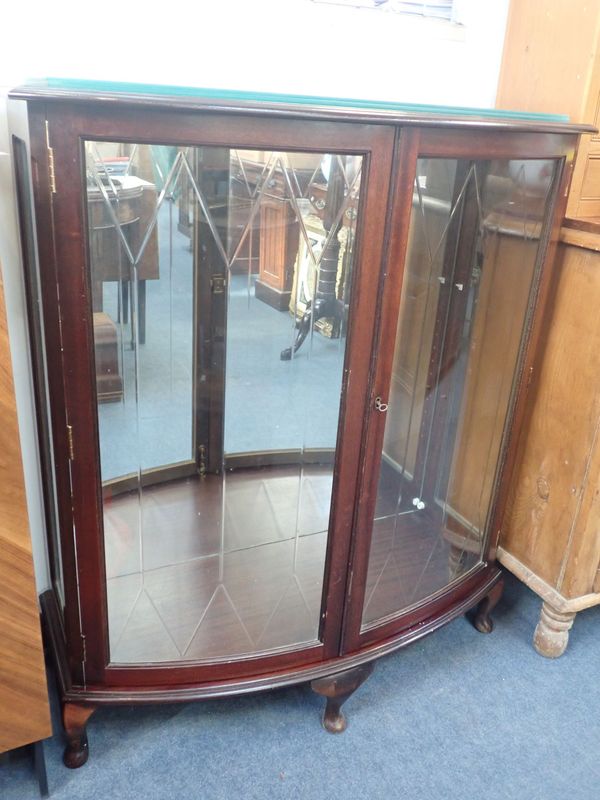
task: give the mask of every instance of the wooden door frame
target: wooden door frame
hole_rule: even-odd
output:
[[[527,397],[535,364],[541,356],[543,334],[554,284],[551,266],[566,205],[566,197],[578,137],[570,134],[537,134],[484,130],[475,138],[466,131],[429,128],[413,129],[401,139],[394,176],[395,187],[391,221],[392,230],[379,301],[380,323],[376,332],[372,357],[373,368],[368,417],[365,421],[362,478],[357,490],[361,501],[357,508],[350,567],[350,580],[343,626],[341,653],[346,656],[379,642],[397,637],[412,629],[419,635],[419,628],[447,610],[450,606],[458,607],[490,581],[497,570],[493,563],[518,443],[518,434],[527,414]],[[516,370],[512,408],[508,411],[510,423],[499,459],[500,477],[493,493],[482,563],[459,580],[434,596],[363,631],[361,627],[386,417],[375,409],[375,399],[379,396],[386,403],[389,396],[397,325],[412,205],[412,197],[417,159],[430,157],[481,160],[508,159],[554,159],[557,163],[557,171],[548,206],[548,216],[542,233],[528,317],[525,322],[521,355]]]
[[[57,473],[70,477],[71,491],[61,482],[60,513],[64,567],[69,572],[65,620],[68,656],[73,683],[83,686],[144,686],[194,683],[252,675],[335,657],[338,653],[345,594],[355,491],[358,478],[362,429],[355,421],[365,419],[369,370],[392,163],[394,130],[391,126],[310,120],[266,119],[252,113],[151,109],[118,104],[101,104],[33,100],[29,106],[32,123],[32,152],[39,175],[36,209],[40,225],[42,288],[56,323],[46,334],[52,409],[63,409],[52,426]],[[346,153],[363,155],[362,206],[358,221],[356,257],[344,371],[343,389],[324,585],[320,645],[278,655],[207,664],[177,662],[163,665],[109,666],[108,633],[93,340],[82,172],[83,140],[111,141]],[[48,156],[43,128],[48,120],[48,143],[53,150],[56,191],[49,209]],[[74,459],[71,469],[66,425],[71,425]],[[60,298],[60,319],[57,312],[57,286]]]

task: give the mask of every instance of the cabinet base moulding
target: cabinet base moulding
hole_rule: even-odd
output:
[[[489,633],[493,628],[489,615],[499,600],[502,588],[501,572],[496,565],[482,565],[469,589],[457,594],[442,611],[404,630],[398,635],[376,645],[322,662],[235,680],[206,682],[195,685],[178,685],[178,678],[171,673],[171,682],[160,685],[117,686],[111,685],[81,687],[72,684],[67,663],[63,628],[56,598],[51,589],[40,596],[45,635],[56,673],[63,711],[63,721],[66,743],[64,762],[68,768],[77,768],[87,763],[89,752],[86,725],[96,708],[107,705],[186,702],[251,693],[309,682],[313,691],[327,699],[321,723],[328,732],[341,733],[347,728],[347,721],[341,707],[372,673],[376,660],[419,639],[458,617],[474,610],[472,620],[478,630]]]

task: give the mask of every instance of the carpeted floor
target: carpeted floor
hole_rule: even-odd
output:
[[[567,653],[555,662],[539,657],[530,644],[541,601],[514,579],[508,578],[507,591],[496,613],[496,629],[490,637],[477,633],[463,617],[418,643],[380,661],[368,682],[347,702],[348,730],[338,737],[326,733],[318,724],[323,702],[305,686],[247,697],[182,705],[103,709],[89,721],[90,760],[81,770],[69,771],[61,765],[61,730],[45,745],[51,794],[56,800],[111,799],[128,800],[226,800],[361,798],[401,798],[405,800],[596,800],[600,795],[600,607],[578,614]],[[0,771],[1,800],[30,800],[38,796],[27,755],[18,752]]]

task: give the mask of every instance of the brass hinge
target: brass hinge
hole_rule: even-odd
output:
[[[54,151],[49,142],[49,129],[48,122],[46,119],[46,139],[48,162],[48,174],[50,190],[52,194],[56,194],[56,179],[55,174]]]
[[[226,279],[224,275],[220,274],[216,274],[212,276],[210,281],[212,293],[216,295],[219,294],[223,294],[226,284]]]
[[[69,458],[72,462],[74,459],[74,452],[73,431],[72,427],[69,423],[67,426],[67,434],[68,448]]]
[[[54,152],[52,147],[48,147],[48,162],[49,182],[50,190],[52,194],[56,194],[56,180],[55,175],[54,156]]]

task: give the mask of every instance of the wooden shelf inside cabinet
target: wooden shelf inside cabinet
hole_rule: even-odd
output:
[[[36,326],[46,354],[57,515],[50,533],[55,586],[42,600],[60,683],[69,767],[79,767],[88,759],[87,720],[104,703],[198,699],[306,682],[326,698],[325,728],[338,733],[347,725],[340,707],[369,675],[373,661],[473,608],[476,628],[488,634],[503,582],[494,554],[523,412],[527,376],[541,337],[544,306],[551,281],[549,243],[555,237],[570,161],[581,129],[552,119],[478,118],[464,110],[428,115],[411,109],[261,99],[236,101],[185,93],[86,92],[45,88],[14,91],[28,102],[32,154],[38,177],[35,195],[40,291],[45,326]],[[143,212],[119,202],[133,185],[149,187]],[[103,244],[98,219],[111,231]]]

